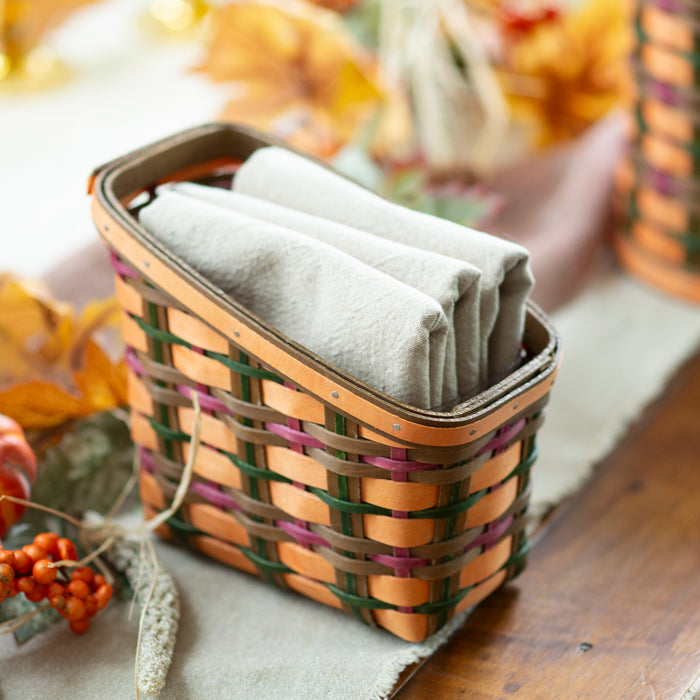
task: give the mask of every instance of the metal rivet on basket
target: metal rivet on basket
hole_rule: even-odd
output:
[[[393,426],[392,426],[394,430],[399,431],[401,428],[399,424],[393,424]]]
[[[474,435],[478,432],[477,431],[476,429],[472,429],[470,432],[470,435]]]
[[[338,392],[334,390],[334,391],[331,392],[331,395],[332,397],[337,399],[339,396]]]
[[[517,410],[519,406],[519,403],[515,403],[513,406],[513,410]]]
[[[103,228],[104,228],[104,231],[108,231],[109,229],[108,225],[105,224]]]
[[[145,267],[147,268],[150,267],[150,262],[147,260],[143,262],[144,266]]]
[[[235,337],[240,337],[240,332],[238,330],[234,330],[233,333]]]

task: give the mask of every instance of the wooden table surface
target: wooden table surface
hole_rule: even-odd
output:
[[[520,577],[481,603],[454,637],[420,667],[393,695],[396,700],[493,699],[676,699],[691,700],[696,695],[688,691],[693,684],[700,699],[700,355],[681,370],[661,401],[649,410],[622,446],[602,465],[587,487],[557,512],[530,554],[528,568]]]

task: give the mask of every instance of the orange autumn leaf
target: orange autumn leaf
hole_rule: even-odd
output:
[[[574,138],[620,103],[627,81],[627,58],[631,45],[630,27],[625,3],[620,0],[587,0],[580,9],[563,16],[559,21],[543,24],[506,49],[506,58],[500,72],[503,86],[514,116],[533,126],[540,146]]]
[[[352,138],[380,103],[382,94],[377,75],[376,63],[355,42],[334,13],[300,2],[276,3],[244,1],[213,8],[211,15],[211,33],[204,62],[198,68],[216,82],[234,82],[239,94],[228,102],[222,116],[225,120],[243,123],[271,132],[322,157],[330,156]]]
[[[126,400],[126,370],[123,360],[113,361],[96,341],[100,334],[117,330],[120,316],[115,300],[93,301],[78,316],[71,305],[52,299],[47,289],[39,283],[21,280],[9,275],[0,275],[0,413],[10,416],[26,429],[41,429],[59,425],[69,420],[124,404]]]

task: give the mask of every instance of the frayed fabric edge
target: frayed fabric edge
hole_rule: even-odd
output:
[[[424,659],[432,654],[454,634],[463,624],[473,609],[473,608],[461,612],[443,628],[424,642],[412,644],[393,657],[382,670],[369,696],[369,700],[385,700],[390,696],[401,673],[408,666]]]

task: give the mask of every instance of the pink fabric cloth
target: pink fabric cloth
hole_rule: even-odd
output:
[[[614,114],[595,125],[575,142],[546,152],[530,160],[495,175],[489,185],[504,197],[504,206],[487,220],[479,223],[482,230],[510,239],[526,247],[531,252],[531,264],[536,282],[532,298],[546,310],[551,311],[571,299],[585,283],[605,249],[606,234],[611,222],[611,197],[615,167],[621,155],[624,143],[623,122],[621,114]]]

